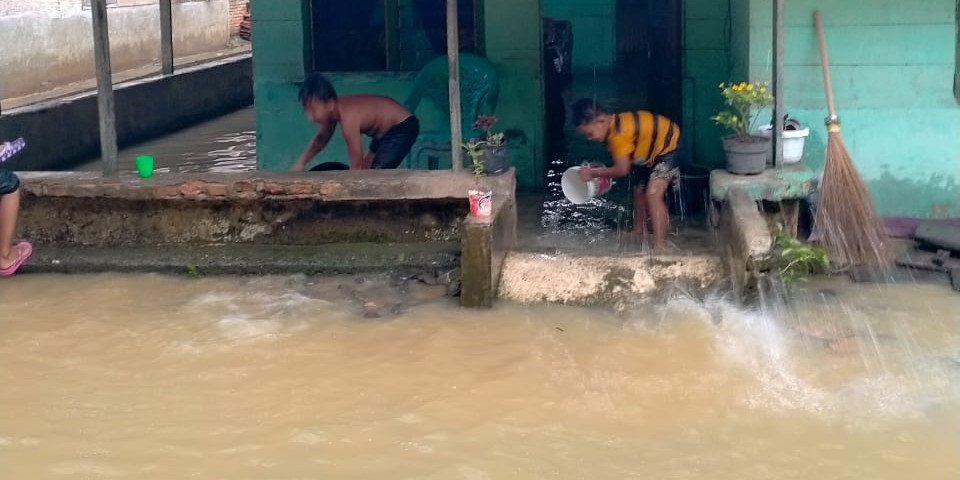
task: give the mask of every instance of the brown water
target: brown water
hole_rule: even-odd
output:
[[[7,279],[0,287],[0,472],[9,479],[504,479],[905,479],[954,479],[958,476],[960,297],[939,285],[855,288],[840,282],[812,285],[797,296],[798,310],[742,311],[721,302],[683,299],[626,315],[569,307],[501,305],[489,312],[464,311],[442,299],[415,306],[381,285],[371,290],[385,302],[406,301],[408,308],[376,320],[364,319],[357,305],[343,300],[354,280],[309,281],[301,277],[184,279],[158,276],[23,276]],[[832,354],[814,340],[794,334],[796,323],[840,322],[857,333],[858,353]]]
[[[217,172],[239,172],[256,170],[256,134],[254,124],[254,107],[247,107],[212,120],[200,123],[189,128],[123,149],[118,153],[121,171],[135,171],[135,157],[142,155],[149,155],[155,158],[156,173],[194,173]],[[100,171],[102,167],[100,159],[96,159],[76,169],[82,171]]]

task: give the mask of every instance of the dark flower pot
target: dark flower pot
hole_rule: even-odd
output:
[[[723,137],[723,147],[726,154],[727,165],[725,170],[738,175],[754,175],[763,173],[767,165],[767,159],[771,144],[771,139],[758,136],[751,136],[744,138],[732,136]]]
[[[497,175],[505,172],[510,168],[510,164],[507,155],[506,147],[483,147],[484,163],[484,173],[487,175]]]

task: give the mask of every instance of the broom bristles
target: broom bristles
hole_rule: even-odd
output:
[[[892,248],[868,191],[847,151],[839,132],[830,132],[823,175],[815,219],[815,236],[831,257],[831,261],[838,267],[847,267],[857,265],[886,265],[892,261]]]

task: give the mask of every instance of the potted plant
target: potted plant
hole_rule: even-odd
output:
[[[472,126],[474,130],[482,132],[482,137],[472,139],[463,145],[471,159],[475,174],[495,175],[505,172],[510,166],[506,153],[505,138],[503,132],[493,133],[493,126],[497,120],[496,116],[479,115]],[[482,156],[482,161],[478,162],[477,155]]]
[[[726,154],[727,170],[732,173],[740,175],[749,175],[762,173],[765,169],[771,144],[771,138],[752,134],[754,124],[760,109],[773,104],[774,98],[764,83],[750,83],[728,84],[724,83],[719,85],[725,102],[729,108],[713,117],[714,122],[729,129],[732,133],[723,138],[723,147]]]

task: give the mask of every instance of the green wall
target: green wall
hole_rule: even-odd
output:
[[[698,164],[711,167],[721,166],[724,162],[720,142],[723,132],[709,119],[723,107],[717,86],[730,78],[732,69],[731,52],[735,44],[746,50],[746,37],[735,43],[728,25],[741,21],[746,25],[746,0],[733,0],[729,9],[726,1],[708,0],[686,0],[684,7],[684,83],[683,87],[684,101],[683,130],[687,145],[691,150],[693,161]]]
[[[304,0],[253,0],[251,6],[254,24],[253,47],[254,79],[259,168],[267,170],[288,170],[317,130],[305,117],[297,100],[297,83],[303,79],[309,45],[304,43],[305,29],[309,23]],[[544,178],[541,158],[543,126],[542,84],[540,68],[540,0],[532,0],[521,5],[512,0],[485,0],[486,57],[496,66],[501,89],[497,106],[498,127],[513,134],[508,146],[511,160],[518,172],[520,185],[541,185]],[[415,73],[372,72],[368,73],[333,73],[328,76],[340,94],[373,93],[390,96],[402,102],[408,97]],[[447,131],[450,127],[426,100],[415,113],[421,118],[423,131]],[[328,161],[347,162],[346,147],[338,134],[312,164]]]
[[[806,155],[808,163],[817,168],[822,168],[826,134],[822,123],[826,113],[823,86],[812,14],[818,8],[823,14],[831,63],[836,104],[843,126],[844,139],[882,214],[927,217],[960,216],[960,109],[953,91],[957,47],[956,0],[927,0],[911,2],[888,0],[860,0],[856,2],[839,2],[835,0],[791,0],[787,3],[786,26],[785,88],[783,95],[788,112],[812,128]],[[772,10],[770,0],[750,0],[748,71],[752,79],[768,80],[771,75]]]
[[[559,20],[569,20],[573,26],[574,48],[572,54],[572,64],[574,69],[580,71],[589,71],[596,67],[603,69],[611,67],[615,59],[616,15],[616,0],[543,0],[544,15]]]
[[[515,131],[519,133],[509,144],[511,161],[517,170],[518,183],[522,186],[542,186],[546,178],[543,159],[544,145],[544,98],[541,68],[542,42],[541,2],[537,0],[522,2],[515,0],[485,0],[486,46],[486,56],[497,67],[501,87],[497,107],[498,127],[508,132]]]

